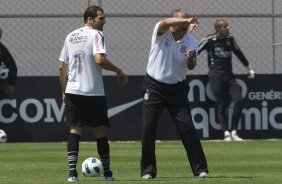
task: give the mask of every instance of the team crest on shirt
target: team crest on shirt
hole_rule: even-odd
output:
[[[149,95],[150,95],[148,90],[146,90],[146,93],[145,91],[143,99],[147,101],[148,99],[149,101]]]
[[[180,49],[180,51],[182,54],[186,53],[187,47],[184,45],[182,45]]]
[[[165,46],[170,46],[170,39],[166,39],[165,44]]]

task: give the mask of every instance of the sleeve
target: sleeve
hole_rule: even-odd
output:
[[[59,61],[60,61],[64,62],[68,64],[69,62],[68,45],[67,47],[67,38],[66,38],[62,49],[61,52],[59,59]]]
[[[199,55],[202,51],[207,49],[208,39],[208,37],[206,37],[202,39],[198,44],[198,53]]]
[[[158,29],[160,22],[158,22],[155,26],[153,31],[152,38],[153,39],[155,40],[157,38],[158,30]],[[162,35],[163,35],[163,34],[162,33]]]
[[[17,76],[17,66],[15,61],[8,49],[2,44],[2,49],[3,59],[4,59],[3,61],[5,65],[6,65],[8,69],[9,68],[8,80],[10,85],[14,85],[16,84]]]
[[[95,31],[93,46],[93,55],[98,54],[96,53],[101,53],[106,54],[106,47],[104,37],[102,32],[100,31]]]
[[[243,65],[247,67],[248,65],[249,67],[249,63],[247,59],[239,47],[234,38],[235,37],[231,37],[232,46],[232,50],[233,52],[243,64]]]
[[[167,34],[171,34],[169,33],[171,32],[167,31],[160,35],[158,35],[158,28],[161,21],[159,21],[155,26],[153,32],[151,42],[151,47],[155,45],[156,44],[164,43],[165,42],[167,38]]]
[[[189,33],[188,34],[189,37],[188,42],[188,50],[195,49],[196,53],[198,53],[198,49],[199,49],[198,45],[198,41],[194,36]]]

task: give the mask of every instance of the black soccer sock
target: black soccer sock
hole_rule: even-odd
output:
[[[77,177],[77,173],[76,169],[78,157],[79,147],[79,141],[81,136],[77,134],[70,133],[68,141],[67,149],[68,153],[69,170],[70,174],[71,175]]]
[[[112,174],[112,172],[110,170],[110,152],[108,140],[107,136],[104,137],[100,138],[98,138],[96,139],[97,143],[97,147],[98,153],[102,163],[104,170],[104,174],[107,176],[111,176]]]

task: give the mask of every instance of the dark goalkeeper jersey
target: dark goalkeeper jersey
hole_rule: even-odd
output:
[[[16,84],[17,76],[17,67],[14,59],[6,47],[0,42],[0,65],[3,64],[8,68],[9,68],[8,80],[10,85],[14,85]]]
[[[204,50],[208,51],[207,52],[208,58],[209,76],[233,75],[232,68],[232,52],[234,53],[243,64],[243,65],[248,67],[249,63],[237,44],[235,40],[232,36],[233,35],[228,35],[226,38],[222,39],[217,38],[215,34],[212,35],[209,35],[204,38],[200,41],[199,46],[198,54],[199,54]]]

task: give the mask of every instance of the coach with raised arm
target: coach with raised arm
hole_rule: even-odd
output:
[[[205,49],[207,53],[209,71],[208,75],[211,88],[216,100],[217,110],[218,119],[222,127],[224,134],[224,141],[241,141],[243,140],[237,133],[238,126],[240,118],[244,100],[241,94],[242,90],[240,86],[236,81],[235,77],[233,73],[232,62],[232,52],[234,53],[247,69],[249,73],[248,77],[253,80],[255,76],[255,71],[251,67],[248,61],[239,47],[236,42],[233,36],[229,32],[229,25],[227,21],[223,19],[220,19],[215,22],[215,28],[216,32],[203,38],[199,44],[199,48],[198,53],[199,55]],[[228,126],[228,119],[226,113],[226,108],[229,101],[229,97],[234,103],[234,110],[232,116],[232,124],[230,128]]]
[[[186,77],[186,71],[194,69],[197,63],[196,61],[197,39],[189,33],[198,26],[199,22],[196,16],[189,16],[187,10],[183,9],[176,9],[171,12],[171,17],[163,20],[157,23],[154,28],[152,36],[151,47],[146,71],[147,73],[144,79],[143,115],[142,144],[141,171],[141,178],[145,180],[155,178],[157,174],[157,170],[155,150],[155,143],[158,120],[165,107],[168,110],[180,135],[181,140],[184,146],[193,174],[201,178],[208,178],[208,172],[207,164],[204,152],[193,123],[190,106],[187,96],[189,91],[189,86]]]

